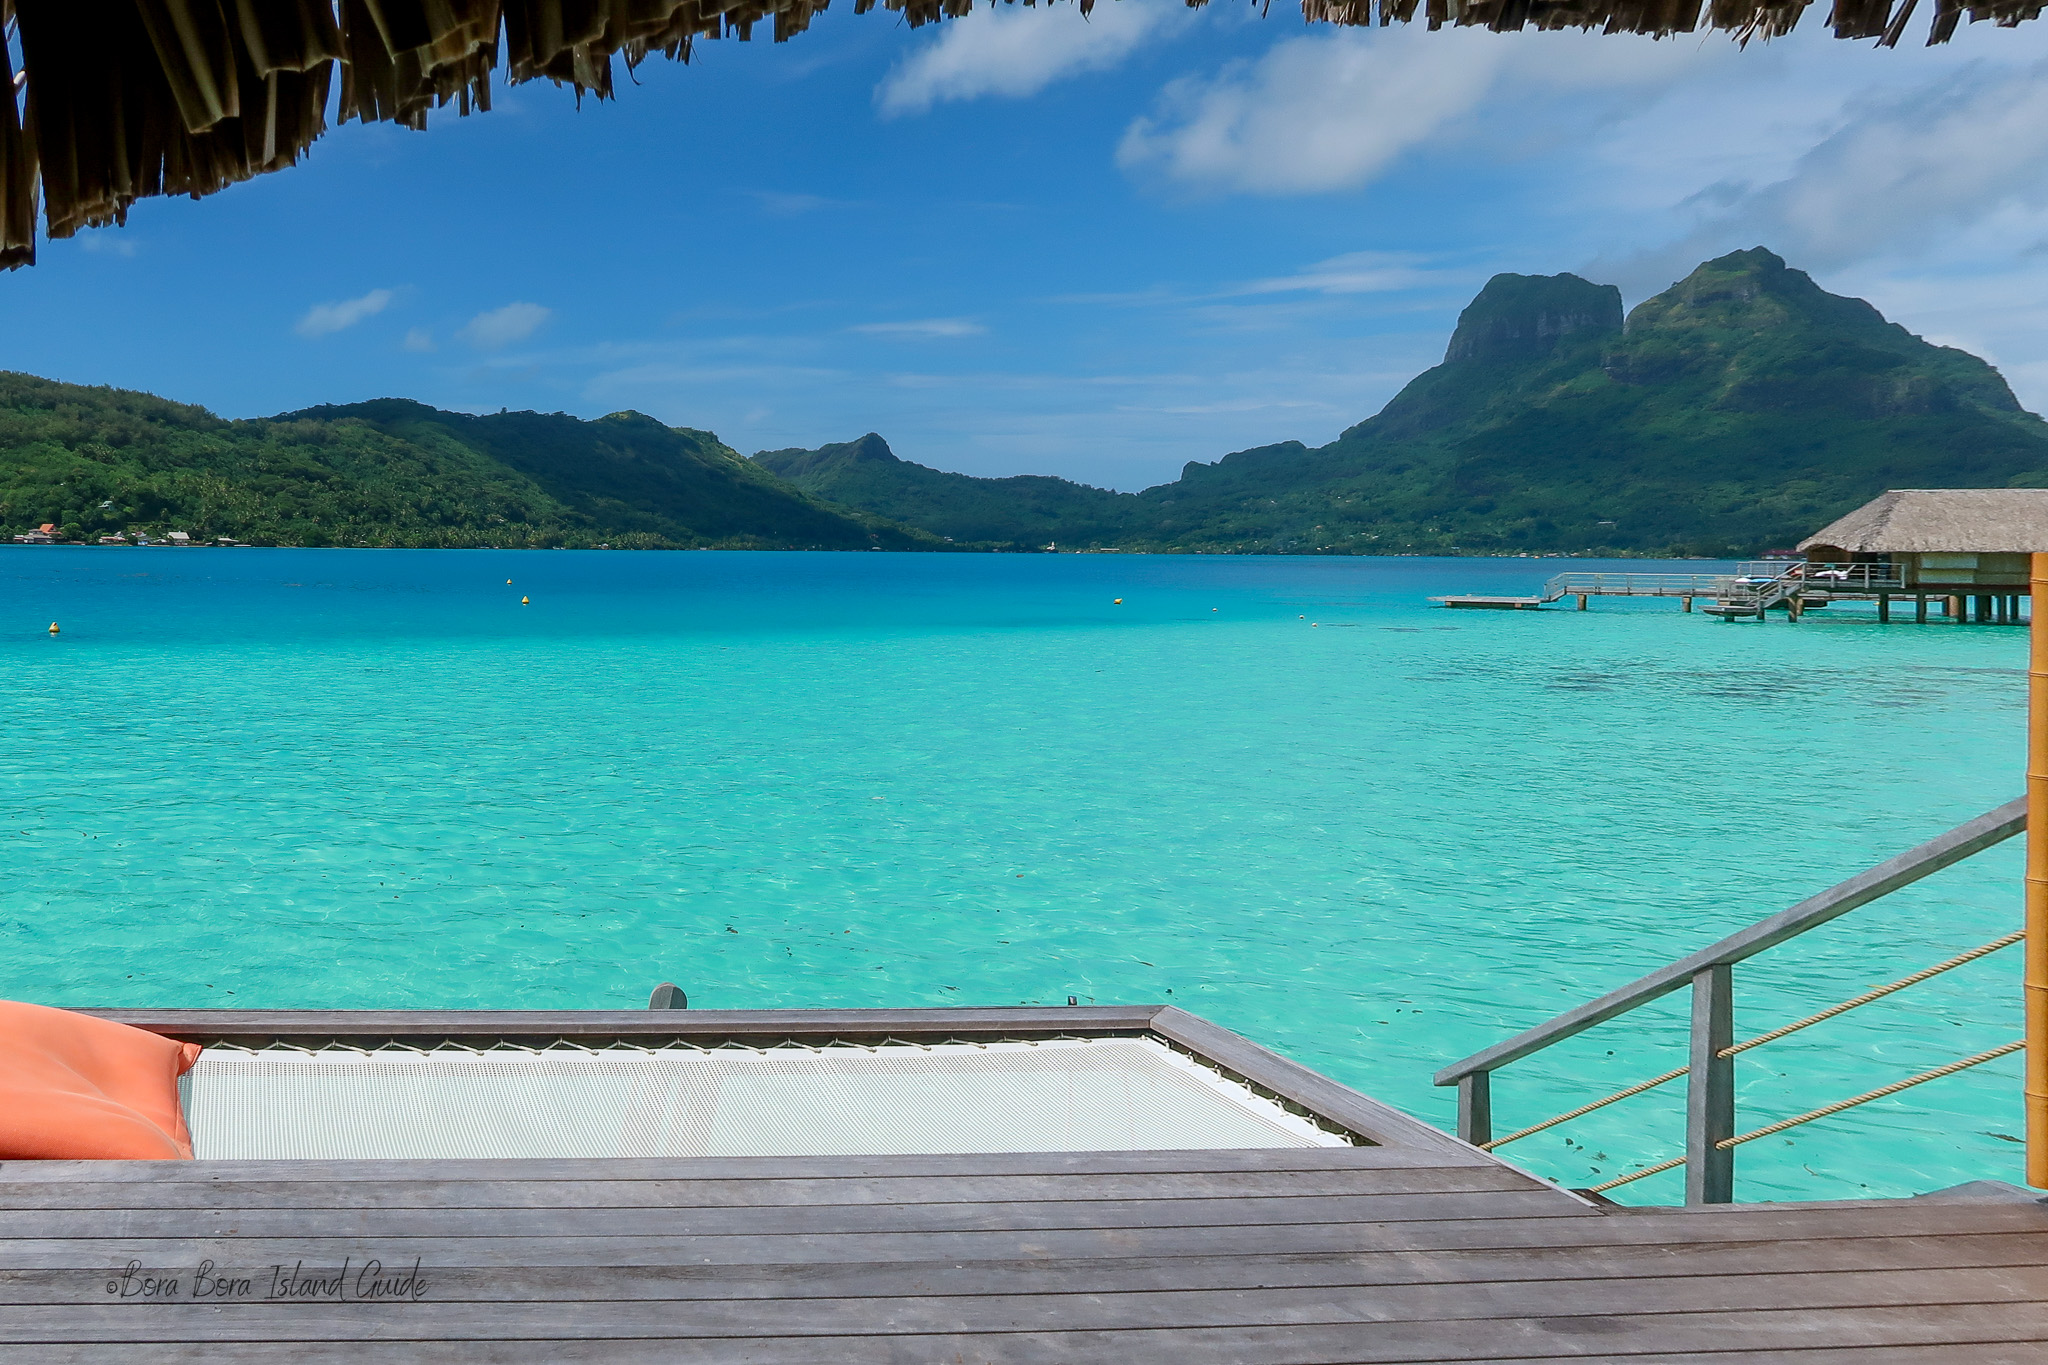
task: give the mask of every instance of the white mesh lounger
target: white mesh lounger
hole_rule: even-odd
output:
[[[723,1156],[1147,1150],[1348,1145],[1346,1138],[1323,1130],[1154,1040],[1127,1037],[968,1044],[745,1048],[547,1048],[331,1050],[209,1048],[180,1086],[199,1159],[306,1159]]]

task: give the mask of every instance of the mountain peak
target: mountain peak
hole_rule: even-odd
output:
[[[908,463],[895,456],[885,439],[876,433],[870,432],[853,441],[827,444],[815,449],[795,448],[755,452],[754,462],[779,477],[804,485],[806,480],[816,481],[826,470],[904,465]]]
[[[631,409],[626,409],[607,414],[596,421],[615,427],[670,430],[666,424],[647,414]]]
[[[896,457],[884,438],[876,433],[870,432],[852,442],[846,443],[842,448],[849,460],[900,463],[900,457]]]
[[[1903,339],[1907,334],[1885,322],[1878,310],[1864,300],[1835,295],[1821,288],[1805,271],[1791,268],[1782,258],[1760,245],[1706,261],[1665,291],[1635,307],[1626,323],[1631,334],[1645,327],[1726,328],[1741,331],[1759,331],[1804,323],[1857,331],[1892,328]]]
[[[1495,275],[1463,311],[1445,354],[1445,362],[1536,357],[1550,352],[1563,337],[1580,332],[1620,332],[1623,322],[1620,291],[1614,286],[1594,284],[1576,275],[1532,276],[1503,273]]]

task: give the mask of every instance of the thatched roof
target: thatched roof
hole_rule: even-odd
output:
[[[2048,552],[2048,489],[1891,490],[1810,536],[1796,547],[1803,553],[1815,546],[1852,553],[2017,553]]]
[[[0,40],[0,269],[33,263],[38,182],[48,237],[122,221],[134,199],[163,194],[202,196],[261,173],[289,167],[333,121],[391,121],[423,129],[430,108],[489,109],[492,73],[513,84],[544,78],[605,99],[612,94],[614,57],[631,67],[653,52],[686,62],[696,38],[750,37],[753,25],[771,18],[777,43],[802,32],[830,0],[0,0],[0,17],[20,69]],[[1708,28],[1768,37],[1789,32],[1810,0],[1301,0],[1307,20],[1356,25],[1424,20],[1431,27],[1481,25],[1497,30],[1576,28],[1663,35]],[[1919,0],[1836,0],[1828,20],[1837,36],[1896,43]],[[1930,0],[1929,43],[1945,42],[1964,15],[2009,26],[2039,16],[2045,0]],[[970,12],[975,0],[882,0],[914,26]],[[874,9],[876,0],[853,0],[857,14]]]

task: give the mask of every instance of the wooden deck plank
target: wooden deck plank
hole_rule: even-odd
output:
[[[1230,1321],[1231,1299],[1161,1303],[1139,1296],[1109,1296],[1095,1311],[1079,1315],[1071,1302],[971,1300],[945,1305],[949,1311],[974,1306],[980,1314],[918,1312],[916,1301],[867,1301],[837,1307],[801,1304],[816,1332],[790,1331],[792,1314],[760,1312],[762,1306],[604,1304],[601,1311],[507,1304],[224,1307],[202,1305],[8,1311],[0,1341],[22,1349],[53,1342],[263,1341],[281,1343],[336,1341],[659,1340],[677,1350],[679,1359],[733,1358],[735,1344],[780,1345],[788,1359],[821,1360],[866,1336],[897,1346],[954,1344],[970,1358],[1088,1360],[1275,1360],[1246,1347],[1276,1348],[1282,1361],[1402,1362],[1448,1356],[1473,1360],[1605,1358],[1654,1353],[1841,1348],[1872,1344],[1964,1344],[2048,1339],[2048,1305],[2033,1302],[1827,1306],[1637,1313],[1537,1311],[1523,1316],[1439,1317],[1374,1317],[1359,1296],[1244,1296],[1263,1310],[1264,1322]],[[1057,1342],[1066,1354],[1047,1357],[1042,1347]]]
[[[839,1205],[680,1209],[570,1208],[547,1210],[544,1219],[524,1209],[293,1208],[289,1209],[59,1209],[10,1211],[0,1218],[0,1235],[8,1238],[163,1235],[240,1235],[358,1237],[436,1236],[529,1237],[690,1231],[745,1236],[842,1231],[862,1233],[1141,1227],[1318,1224],[1332,1222],[1397,1222],[1478,1216],[1482,1209],[1502,1217],[1598,1217],[1559,1200],[1555,1191],[1539,1188],[1466,1193],[1362,1195],[1299,1198],[1256,1196],[1222,1199],[1057,1201],[1009,1204],[982,1202],[963,1189],[961,1202],[912,1205]]]
[[[1766,1279],[1818,1274],[1920,1274],[1933,1271],[2014,1270],[2033,1277],[2037,1290],[2047,1262],[2042,1238],[1957,1238],[1759,1244],[1739,1247],[1477,1253],[1217,1254],[1176,1258],[1105,1257],[1082,1260],[855,1262],[744,1266],[668,1264],[600,1267],[548,1264],[544,1245],[529,1261],[514,1266],[465,1264],[458,1243],[423,1246],[417,1255],[435,1302],[579,1302],[593,1297],[594,1268],[603,1278],[597,1297],[607,1301],[664,1301],[974,1296],[993,1294],[1074,1295],[1172,1290],[1209,1293],[1312,1287],[1480,1286],[1535,1283],[1577,1294],[1579,1282],[1752,1277]],[[0,1306],[102,1303],[108,1275],[120,1276],[122,1263],[0,1271]],[[210,1248],[194,1255],[153,1259],[147,1267],[186,1275],[204,1261],[215,1261],[214,1278],[270,1280],[274,1263],[219,1259]],[[363,1248],[336,1248],[306,1260],[308,1266],[362,1265]]]
[[[468,1265],[744,1265],[1192,1256],[1234,1254],[1541,1252],[1631,1251],[1664,1247],[1750,1247],[1795,1240],[1874,1240],[1972,1235],[2043,1235],[2048,1217],[2032,1206],[1915,1206],[1908,1210],[1852,1210],[1792,1217],[1761,1209],[1708,1218],[1673,1215],[1638,1217],[1453,1218],[1406,1222],[1133,1226],[946,1231],[915,1227],[889,1232],[866,1230],[704,1234],[676,1230],[644,1236],[547,1234],[537,1249],[534,1228],[506,1236],[461,1236],[451,1226],[374,1239],[294,1228],[277,1235],[168,1227],[150,1217],[136,1234],[100,1238],[63,1230],[44,1238],[15,1237],[0,1223],[0,1269],[120,1264],[133,1257],[158,1266],[212,1258],[224,1264],[265,1264],[303,1256],[337,1262],[344,1256],[376,1254],[388,1259],[445,1253]]]
[[[1546,1280],[1443,1285],[1269,1287],[1255,1292],[1125,1290],[1112,1279],[1097,1293],[726,1299],[700,1298],[686,1302],[612,1298],[600,1277],[580,1301],[442,1300],[431,1295],[417,1302],[112,1302],[93,1284],[80,1286],[82,1303],[12,1306],[0,1318],[0,1344],[61,1340],[175,1340],[203,1333],[216,1340],[401,1336],[491,1340],[507,1336],[675,1339],[1020,1332],[1178,1330],[1185,1332],[1271,1326],[1459,1327],[1544,1320],[1558,1336],[1631,1335],[1650,1342],[1691,1320],[1772,1318],[1781,1330],[1757,1333],[1773,1345],[1796,1344],[1807,1329],[1790,1315],[1922,1310],[1938,1316],[1961,1306],[1980,1307],[1987,1318],[2016,1314],[2048,1329],[2048,1266],[1726,1277],[1701,1276],[1579,1281],[1564,1295]]]
[[[416,1180],[552,1181],[556,1180],[779,1179],[854,1176],[882,1177],[1170,1172],[1301,1171],[1471,1165],[1498,1167],[1507,1164],[1461,1144],[1454,1150],[1419,1150],[1398,1146],[1295,1147],[1165,1151],[639,1158],[512,1158],[421,1160],[0,1161],[0,1184],[63,1182],[220,1182],[270,1179],[393,1182]]]
[[[33,1210],[212,1209],[290,1208],[317,1211],[345,1209],[632,1208],[681,1209],[890,1204],[1055,1202],[1472,1193],[1547,1190],[1536,1180],[1505,1168],[1462,1166],[1450,1168],[1341,1169],[1321,1171],[1003,1176],[602,1181],[413,1181],[391,1186],[358,1182],[245,1181],[216,1183],[0,1184],[0,1216]]]
[[[247,1365],[289,1357],[295,1365],[417,1363],[421,1365],[477,1365],[698,1365],[1039,1365],[1114,1362],[1118,1365],[1224,1365],[1338,1365],[1355,1360],[1340,1351],[1306,1357],[1271,1340],[1233,1339],[1219,1351],[1180,1352],[1154,1334],[1140,1341],[1107,1341],[1102,1334],[1071,1341],[1030,1336],[1004,1339],[866,1338],[778,1342],[721,1342],[704,1349],[658,1342],[493,1342],[484,1354],[475,1343],[294,1343],[287,1347],[267,1343],[169,1344],[134,1345],[53,1343],[37,1347],[37,1365]],[[2039,1342],[1975,1341],[1960,1355],[1955,1345],[1905,1345],[1609,1355],[1634,1365],[2048,1365],[2048,1347]],[[1470,1354],[1451,1357],[1410,1357],[1407,1365],[1475,1365]],[[1322,1344],[1303,1340],[1298,1345],[1312,1350]],[[1604,1358],[1582,1355],[1568,1358],[1580,1361]]]
[[[521,1011],[115,1009],[81,1011],[162,1034],[200,1041],[235,1039],[410,1039],[477,1038],[492,1040],[638,1037],[784,1040],[843,1037],[923,1039],[1145,1031],[1160,1005],[1108,1006],[892,1009]]]

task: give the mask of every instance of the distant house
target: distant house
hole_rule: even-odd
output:
[[[171,531],[166,534],[165,540],[174,545],[188,545],[192,543],[189,533],[182,531]]]
[[[1797,546],[1809,562],[1891,565],[1900,591],[1916,595],[2011,597],[2030,594],[2030,553],[2048,551],[2048,489],[1892,490],[1816,532]]]

